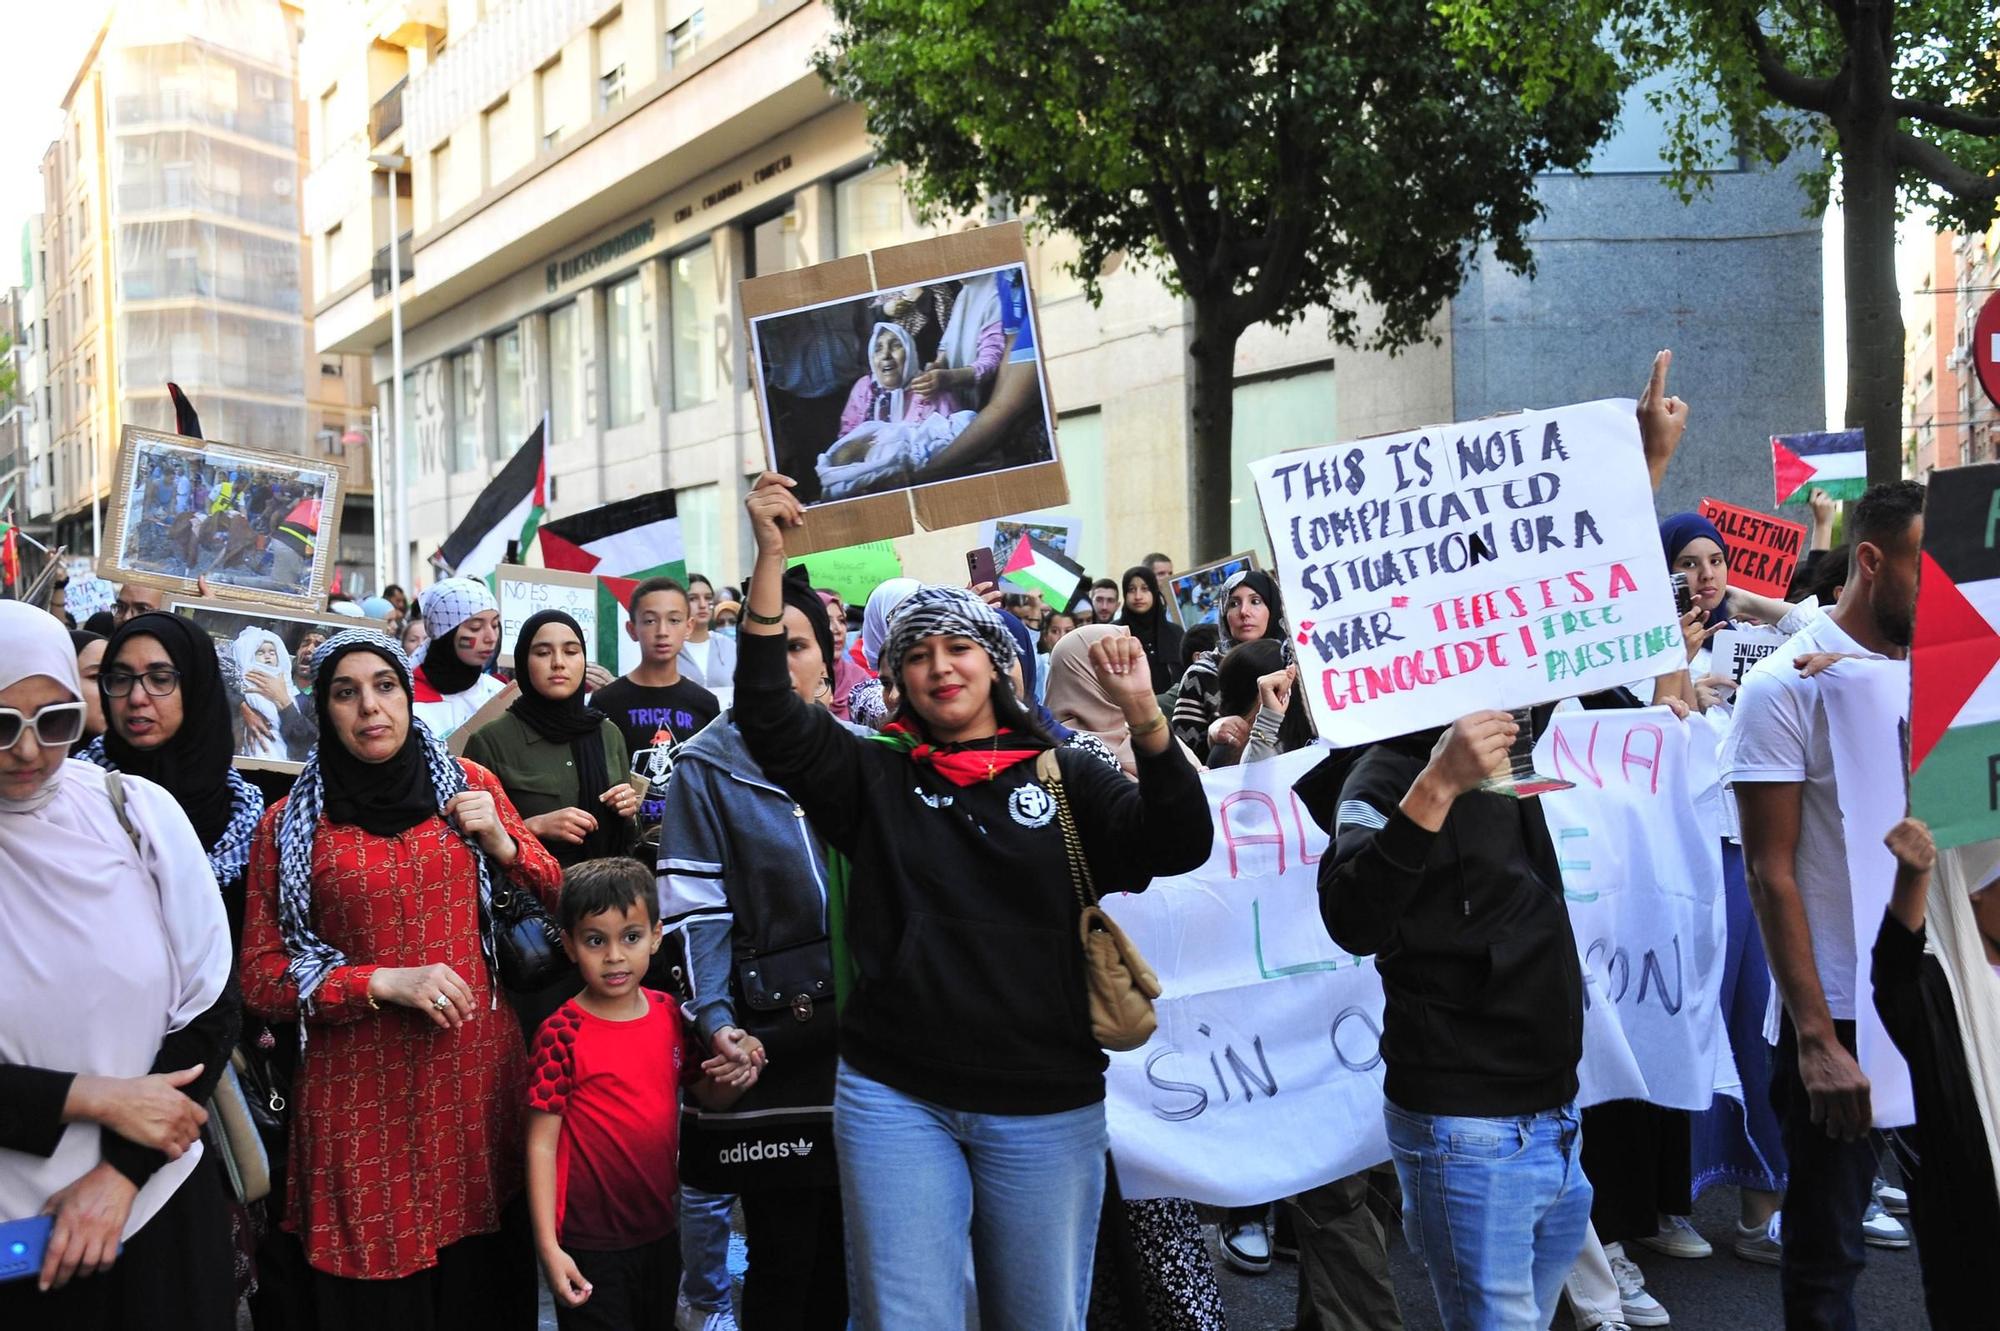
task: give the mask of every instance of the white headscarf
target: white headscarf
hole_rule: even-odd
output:
[[[886,415],[877,413],[871,404],[870,419],[895,423],[905,419],[907,385],[922,372],[914,339],[900,324],[884,321],[874,325],[868,340],[868,360],[870,376],[875,385],[873,401],[879,403],[881,394],[888,394]],[[901,343],[905,352],[904,369],[896,388],[885,388],[876,375],[874,363],[874,348],[884,330],[890,333]]]
[[[105,786],[110,773],[71,758],[31,799],[0,807],[0,1063],[46,1067],[82,1074],[129,1078],[147,1074],[164,1038],[211,1008],[223,992],[234,962],[226,915],[206,854],[185,814],[163,788],[141,778],[121,777],[133,836],[119,824]],[[53,1195],[102,1161],[100,1130],[91,1123],[70,1124],[49,1157],[0,1150],[0,1218],[36,1215]],[[0,602],[0,689],[39,675],[82,697],[68,632],[50,615],[19,602]],[[198,1164],[199,1147],[158,1170],[134,1198],[123,1234],[128,1238],[153,1217]]]
[[[890,615],[899,604],[923,585],[917,579],[903,577],[888,579],[876,587],[867,600],[863,617],[862,634],[863,652],[870,670],[879,668],[881,650],[888,636]]]
[[[74,646],[62,624],[47,612],[20,601],[0,601],[0,641],[6,644],[6,652],[0,652],[0,689],[8,688],[26,679],[43,676],[64,688],[78,701],[84,701]],[[62,770],[60,766],[28,800],[0,799],[0,813],[34,813],[45,807],[54,798],[60,783]]]
[[[481,613],[498,610],[497,602],[484,582],[469,578],[453,578],[436,583],[422,593],[418,604],[429,637],[412,659],[412,666],[421,666],[431,643],[449,639],[465,621]]]

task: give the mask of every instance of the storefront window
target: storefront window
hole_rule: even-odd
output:
[[[497,405],[496,460],[509,454],[525,440],[528,428],[522,369],[522,340],[519,325],[499,333],[495,339],[495,362]]]
[[[718,315],[717,271],[713,245],[706,244],[671,259],[670,289],[673,367],[673,407],[680,411],[715,399],[718,374],[715,328]]]
[[[686,567],[690,576],[699,573],[721,580],[716,570],[720,566],[719,487],[716,483],[680,488],[675,491],[675,511],[680,523]]]
[[[577,303],[571,302],[550,311],[547,317],[550,364],[550,395],[551,427],[555,440],[572,441],[580,439],[584,432],[584,389]]]
[[[479,374],[476,354],[470,350],[453,355],[450,360],[450,376],[452,391],[453,445],[450,468],[455,473],[475,470],[479,464],[480,414]]]
[[[636,274],[605,288],[606,319],[608,336],[609,426],[620,427],[642,420],[651,396],[651,340],[645,327],[640,279]]]

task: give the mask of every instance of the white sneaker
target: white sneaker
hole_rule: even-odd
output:
[[[1887,1212],[1880,1202],[1872,1202],[1865,1214],[1862,1228],[1865,1245],[1887,1249],[1904,1249],[1911,1246],[1911,1239],[1907,1228],[1898,1220]]]
[[[1625,1321],[1632,1327],[1652,1327],[1669,1325],[1670,1316],[1661,1304],[1644,1289],[1644,1274],[1635,1262],[1625,1255],[1622,1244],[1605,1244],[1605,1252],[1619,1288],[1621,1308]]]
[[[1781,1212],[1774,1212],[1765,1227],[1759,1228],[1737,1224],[1732,1250],[1738,1258],[1749,1262],[1770,1266],[1779,1266],[1782,1251],[1781,1236]]]
[[[677,1301],[675,1320],[676,1331],[740,1331],[732,1309],[727,1307],[713,1311],[695,1309],[683,1294]]]
[[[1658,1219],[1659,1229],[1655,1235],[1638,1238],[1636,1242],[1665,1255],[1685,1259],[1697,1259],[1709,1257],[1713,1252],[1712,1246],[1695,1230],[1688,1217],[1675,1215],[1661,1215]]]
[[[1233,1268],[1247,1274],[1263,1274],[1271,1268],[1272,1252],[1269,1232],[1263,1220],[1258,1218],[1224,1229],[1220,1236],[1220,1249],[1225,1262]]]
[[[1627,1323],[1620,1321],[1603,1321],[1596,1324],[1590,1331],[1633,1331]]]
[[[1909,1200],[1905,1189],[1892,1186],[1878,1180],[1875,1185],[1874,1194],[1875,1198],[1890,1215],[1899,1217],[1906,1216],[1909,1211]]]

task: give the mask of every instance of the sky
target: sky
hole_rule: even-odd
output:
[[[8,131],[0,137],[0,286],[20,285],[20,241],[24,222],[42,208],[40,164],[48,145],[60,135],[63,119],[61,102],[111,5],[108,0],[7,0],[6,38],[17,57],[8,66]]]

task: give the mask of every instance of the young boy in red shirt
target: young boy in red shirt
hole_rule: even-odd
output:
[[[761,1048],[740,1063],[718,1055],[695,1068],[689,1064],[679,1013],[668,997],[640,984],[662,939],[654,875],[630,857],[609,857],[575,865],[566,876],[560,905],[565,951],[578,964],[585,988],[544,1022],[531,1055],[527,1141],[529,1197],[537,1251],[557,1306],[558,1325],[565,1330],[672,1331],[681,1270],[676,1213],[679,1093],[683,1083],[706,1108],[726,1109],[757,1081]]]

